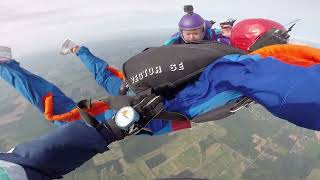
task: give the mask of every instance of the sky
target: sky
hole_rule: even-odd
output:
[[[221,0],[119,0],[29,0],[0,0],[0,20],[1,24],[0,33],[0,45],[10,46],[15,56],[22,56],[26,54],[31,54],[52,49],[59,49],[62,41],[66,38],[70,38],[79,43],[120,39],[128,35],[136,35],[141,34],[146,31],[158,33],[163,29],[177,29],[177,24],[180,18],[184,15],[183,10],[183,5],[191,3],[194,7],[194,11],[207,19],[214,19],[219,22],[231,17],[235,18],[239,20],[247,18],[267,18],[272,19],[284,24],[296,19],[301,18],[302,19],[293,30],[292,36],[309,40],[320,42],[320,27],[319,23],[320,13],[320,0],[236,0],[231,1]]]

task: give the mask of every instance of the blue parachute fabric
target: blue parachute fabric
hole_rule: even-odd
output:
[[[245,56],[234,55],[226,57],[220,59],[206,68],[206,69],[200,77],[198,82],[189,91],[195,91],[198,87],[202,94],[201,101],[208,101],[213,92],[220,92],[224,90],[232,90],[237,91],[249,97],[262,105],[273,114],[278,117],[286,120],[301,127],[316,130],[320,130],[320,78],[320,66],[316,65],[308,67],[300,67],[283,63],[278,60],[271,57],[259,60],[256,55],[254,56],[245,55]],[[195,92],[188,93],[195,96]]]

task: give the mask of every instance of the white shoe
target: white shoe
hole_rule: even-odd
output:
[[[77,46],[77,44],[75,44],[72,40],[68,39],[67,39],[63,42],[62,47],[60,54],[64,55],[72,53],[71,50],[73,48]]]
[[[7,60],[12,59],[12,57],[11,48],[4,46],[0,46],[0,60]]]

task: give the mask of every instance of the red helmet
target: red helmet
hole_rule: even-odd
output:
[[[280,24],[274,21],[266,19],[247,19],[239,22],[233,27],[230,38],[231,45],[236,47],[245,51],[252,51],[260,48],[264,46],[275,44],[282,44],[287,43],[289,36],[285,28]]]

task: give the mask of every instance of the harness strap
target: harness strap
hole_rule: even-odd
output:
[[[215,109],[201,115],[191,120],[193,121],[191,122],[200,123],[216,120],[219,120],[227,117],[233,114],[244,107],[246,107],[253,103],[254,101],[247,97],[244,97],[240,99],[240,100],[232,102],[221,107],[219,107]]]
[[[116,125],[114,120],[113,119],[105,121],[105,123],[100,123],[96,118],[91,115],[86,111],[85,110],[90,108],[91,106],[91,99],[87,100],[81,100],[81,101],[77,103],[77,108],[82,119],[88,124],[95,128],[98,132],[102,133],[105,129],[111,130],[115,136],[117,140],[120,140],[124,138],[124,134],[122,130],[118,127]]]

